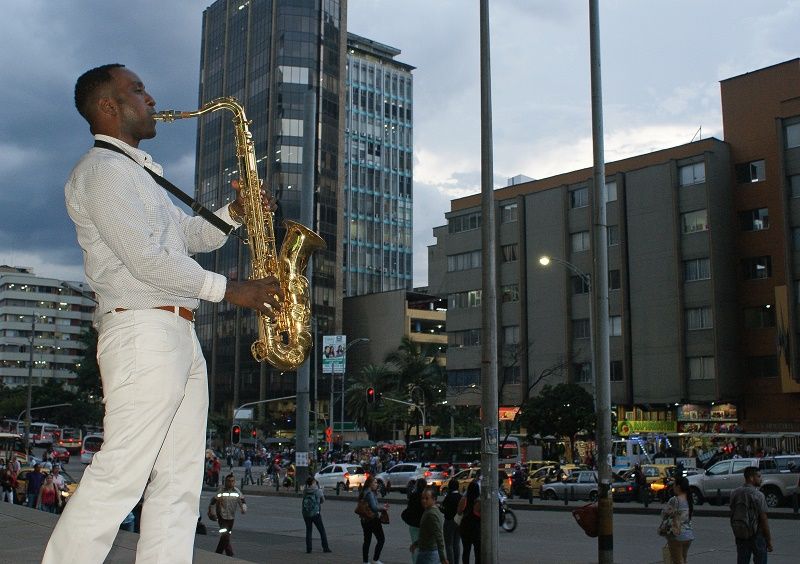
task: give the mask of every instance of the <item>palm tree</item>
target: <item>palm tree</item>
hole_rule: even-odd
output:
[[[374,388],[378,397],[383,394],[391,395],[394,391],[394,376],[386,364],[376,365],[372,364],[365,367],[358,373],[350,378],[345,398],[348,411],[358,425],[366,430],[370,440],[390,439],[394,420],[403,418],[402,410],[397,409],[397,404],[390,402],[381,406],[371,406],[367,404],[366,395],[367,388]]]

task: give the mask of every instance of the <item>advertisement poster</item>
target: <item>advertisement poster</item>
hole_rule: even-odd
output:
[[[322,371],[326,374],[343,374],[345,371],[345,361],[346,339],[346,335],[334,335],[330,336],[323,336],[322,359]]]

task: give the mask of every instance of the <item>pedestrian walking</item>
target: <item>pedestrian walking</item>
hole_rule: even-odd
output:
[[[312,553],[312,525],[316,527],[320,535],[323,549],[323,552],[328,553],[332,552],[329,546],[327,537],[321,514],[321,506],[325,500],[323,491],[316,482],[313,477],[309,476],[306,480],[306,484],[303,491],[302,506],[302,515],[304,519],[306,527],[306,553]]]
[[[410,552],[417,552],[416,564],[448,564],[448,559],[446,554],[443,530],[444,517],[435,504],[435,498],[432,488],[426,487],[421,494],[421,503],[424,510],[420,521],[419,534],[418,540],[410,546]]]
[[[373,476],[369,476],[365,481],[359,496],[359,502],[363,501],[367,503],[368,513],[359,514],[363,534],[362,553],[362,560],[364,564],[369,564],[369,552],[372,535],[377,540],[373,554],[372,564],[383,564],[380,560],[381,552],[385,542],[385,537],[380,517],[380,508],[378,504],[376,495],[377,483]],[[384,505],[383,510],[388,511],[388,503]]]
[[[401,514],[401,518],[408,527],[412,546],[415,546],[419,538],[419,529],[420,523],[424,509],[421,502],[421,496],[423,491],[427,486],[427,481],[423,478],[419,478],[412,487],[406,507]],[[416,558],[417,554],[416,550],[411,550],[412,564],[416,564]]]
[[[745,484],[732,492],[730,502],[731,514],[730,518],[732,530],[735,536],[737,553],[737,564],[749,564],[751,560],[756,564],[767,564],[768,553],[773,551],[772,539],[767,516],[767,506],[764,494],[759,489],[761,485],[761,475],[757,467],[749,467],[744,470]]]
[[[233,550],[231,538],[235,515],[238,508],[244,516],[247,510],[245,499],[240,490],[235,487],[236,480],[234,474],[227,474],[224,485],[211,500],[208,511],[208,515],[210,519],[218,521],[220,537],[216,550],[217,553],[233,556]]]
[[[247,485],[248,484],[254,484],[255,482],[253,478],[252,471],[252,462],[250,457],[247,457],[244,463],[245,474],[244,477],[243,484]]]
[[[687,478],[681,476],[676,478],[673,488],[673,495],[668,501],[661,513],[662,524],[659,528],[659,533],[666,537],[672,564],[683,564],[687,562],[689,548],[695,537],[692,526],[693,503]]]
[[[14,503],[14,492],[15,480],[10,469],[5,467],[0,474],[0,485],[2,492],[0,499],[0,501]]]
[[[45,480],[45,476],[41,469],[40,464],[36,463],[32,472],[27,473],[26,494],[26,505],[31,508],[35,508],[37,505],[39,491]]]
[[[459,503],[462,497],[458,490],[459,484],[457,478],[451,478],[447,487],[448,491],[441,504],[441,509],[444,518],[443,529],[446,556],[448,561],[452,564],[458,564],[461,557],[461,541],[459,533],[459,527],[455,520]]]
[[[36,508],[49,513],[56,513],[59,505],[60,492],[58,488],[54,483],[52,474],[47,474],[43,483],[39,489],[36,502]]]
[[[477,481],[473,481],[469,485],[466,492],[466,495],[462,497],[458,507],[458,514],[462,515],[459,530],[462,542],[462,564],[469,564],[470,560],[470,551],[474,548],[475,558],[475,564],[480,564],[480,529],[481,525],[480,516],[480,490]]]
[[[281,285],[271,272],[259,280],[232,280],[203,268],[192,256],[218,249],[227,242],[227,235],[217,227],[225,223],[235,229],[241,225],[246,201],[241,195],[210,215],[196,207],[199,215],[189,215],[172,202],[161,186],[163,168],[138,146],[156,135],[155,103],[138,75],[118,63],[90,69],[77,79],[74,92],[76,108],[88,123],[94,145],[81,158],[70,173],[64,191],[67,210],[76,228],[77,240],[82,249],[86,277],[99,302],[93,320],[98,330],[97,359],[102,379],[105,439],[54,529],[44,555],[43,564],[92,564],[104,562],[122,521],[146,490],[136,558],[141,562],[163,561],[172,564],[188,564],[192,561],[199,502],[202,487],[208,401],[207,369],[194,326],[194,312],[201,302],[226,302],[273,316],[282,307]],[[272,211],[275,203],[262,194],[261,203],[266,213]]]

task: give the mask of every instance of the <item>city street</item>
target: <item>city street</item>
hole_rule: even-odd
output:
[[[323,555],[316,530],[314,534],[314,553],[310,556],[305,553],[303,520],[300,513],[300,498],[268,495],[247,495],[249,512],[236,518],[233,539],[236,557],[255,562],[270,562],[270,548],[297,554],[293,562],[359,562],[362,536],[358,518],[354,515],[355,493],[343,494],[338,497],[331,491],[323,508],[323,517],[334,555]],[[586,537],[567,510],[554,510],[557,504],[549,503],[550,510],[530,510],[523,507],[514,508],[519,524],[514,533],[500,532],[500,562],[592,562],[597,560],[596,539]],[[655,532],[659,521],[658,514],[614,514],[614,562],[636,564],[661,563],[661,548],[665,543]],[[727,518],[697,515],[694,520],[696,539],[690,550],[690,561],[702,561],[706,564],[735,562],[735,549]],[[792,519],[774,519],[770,521],[776,550],[769,556],[770,564],[788,564],[796,562],[800,549],[799,521]],[[381,560],[386,563],[407,563],[409,538],[407,528],[399,518],[403,504],[393,503],[390,508],[391,524],[385,527],[387,540]],[[212,495],[212,491],[204,491],[201,504],[201,514],[210,534],[196,537],[196,547],[214,551],[218,538],[214,523],[205,518],[205,510]],[[85,466],[72,461],[66,470],[79,479]],[[389,497],[393,502],[403,499],[402,494],[393,493]],[[620,508],[632,507],[636,504],[619,504]],[[236,476],[241,476],[242,470],[237,467]]]

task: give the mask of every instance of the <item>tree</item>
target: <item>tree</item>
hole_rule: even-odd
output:
[[[523,404],[521,420],[527,429],[529,440],[536,432],[543,436],[550,435],[569,437],[571,442],[570,449],[574,444],[576,435],[582,432],[593,434],[596,420],[593,397],[582,387],[576,384],[559,384],[555,386],[546,385],[538,396],[531,398]]]
[[[383,440],[391,438],[394,420],[404,418],[403,410],[398,408],[393,402],[387,402],[383,405],[371,406],[367,404],[365,390],[370,387],[375,389],[376,395],[385,394],[390,395],[394,390],[394,380],[390,368],[386,365],[376,365],[372,364],[364,367],[361,371],[350,378],[345,398],[348,411],[358,425],[365,429],[370,440]]]

